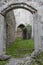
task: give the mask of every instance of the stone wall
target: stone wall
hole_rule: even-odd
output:
[[[16,37],[17,37],[22,39],[23,37],[23,30],[21,28],[17,28],[17,32]]]
[[[6,0],[0,0],[0,2],[6,2]]]
[[[0,14],[0,55],[2,54],[6,54],[5,53],[6,48],[5,50],[6,46],[5,47],[6,40],[6,30],[4,17]]]
[[[15,32],[14,34],[15,30],[15,26],[16,26],[14,14],[13,10],[10,11],[10,13],[9,11],[5,17],[6,21],[6,37],[7,35],[6,41],[7,45],[11,45],[12,43],[15,39]]]

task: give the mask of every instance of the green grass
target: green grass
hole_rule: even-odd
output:
[[[0,65],[4,65],[9,61],[0,61]]]
[[[27,40],[23,40],[18,38],[14,41],[16,42],[12,42],[14,43],[9,47],[6,49],[6,53],[15,57],[23,57],[27,54],[30,54],[31,53],[33,48],[34,48],[34,43],[32,39]]]

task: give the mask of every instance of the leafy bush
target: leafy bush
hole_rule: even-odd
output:
[[[30,39],[31,37],[32,31],[32,27],[29,23],[27,26],[26,24],[27,32],[27,39]]]

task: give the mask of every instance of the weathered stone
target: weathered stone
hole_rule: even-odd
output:
[[[9,55],[1,55],[0,57],[0,61],[7,60],[11,58],[11,56]]]
[[[6,35],[5,24],[4,18],[0,13],[0,55],[5,53],[5,49],[6,47],[5,48],[6,39]]]
[[[29,11],[33,14],[33,20],[34,22],[33,22],[34,24],[33,24],[33,27],[34,27],[34,43],[35,43],[35,51],[36,51],[40,49],[43,50],[43,23],[41,22],[41,18],[40,15],[42,16],[43,13],[41,15],[40,12],[42,12],[41,9],[40,9],[41,7],[39,7],[39,3],[37,3],[35,4],[35,2],[32,1],[32,2],[30,2],[30,4],[29,3],[27,4],[27,2],[25,3],[24,4],[20,2],[15,5],[15,2],[13,3],[12,2],[7,3],[4,5],[2,7],[0,6],[1,9],[0,9],[0,20],[1,22],[0,22],[0,44],[1,44],[1,47],[0,48],[1,50],[0,50],[0,53],[3,50],[3,43],[5,43],[5,40],[7,42],[7,45],[11,44],[15,40],[15,33],[14,32],[15,32],[15,17],[14,17],[14,14],[13,11],[11,9],[18,7],[19,4],[19,7],[23,8]],[[5,21],[4,21],[4,17],[2,15],[4,15],[5,16]],[[5,44],[4,44],[4,48],[5,48]],[[11,10],[10,12],[7,11]],[[4,23],[6,21],[6,24]],[[7,38],[6,38],[6,35],[7,35]],[[6,27],[4,27],[6,25]],[[38,5],[35,5],[38,4]],[[6,13],[6,16],[5,16]],[[12,5],[12,4],[14,4]],[[32,6],[34,6],[32,7]],[[36,10],[36,9],[38,9]],[[37,11],[38,10],[38,12]],[[37,14],[37,13],[39,13]],[[3,14],[1,15],[1,14]],[[5,28],[7,28],[5,29]],[[34,4],[33,4],[34,3]],[[30,6],[29,6],[30,5]],[[38,6],[38,7],[37,7]],[[43,8],[43,7],[42,7]],[[39,11],[40,10],[40,11]],[[36,14],[35,13],[36,13]],[[40,14],[40,15],[39,14]],[[43,20],[42,21],[43,21]],[[40,33],[41,32],[41,33]]]
[[[11,11],[7,13],[5,18],[6,20],[6,34],[7,36],[6,41],[7,45],[11,45],[13,41],[14,43],[15,40],[15,35],[14,31],[15,33],[15,28],[16,24],[15,23],[15,19],[14,14],[12,9]]]

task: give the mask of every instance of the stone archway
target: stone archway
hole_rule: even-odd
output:
[[[38,18],[37,17],[38,14],[37,14],[37,10],[33,7],[31,5],[28,5],[27,3],[12,3],[7,5],[7,6],[5,5],[7,7],[3,8],[3,10],[1,10],[0,15],[2,17],[0,18],[1,22],[5,23],[5,20],[6,18],[5,17],[8,14],[8,12],[10,12],[10,10],[12,10],[12,9],[22,8],[27,10],[30,11],[33,14],[33,19],[34,19],[34,21],[35,21],[35,18],[37,18],[36,21]],[[4,45],[4,47],[2,48],[3,51],[3,48],[5,48],[5,43],[6,43],[6,34],[4,34],[4,33],[6,33],[6,30],[5,30],[6,28],[2,27],[2,31],[1,32],[3,32],[3,35],[1,34],[0,35],[2,35],[2,41],[1,41],[3,46]],[[35,35],[34,35],[34,39],[36,42],[37,38],[35,37],[37,33],[35,33]],[[35,45],[35,47],[37,46],[37,48],[35,48],[36,51],[38,49],[38,45]],[[34,30],[37,29],[36,26],[34,26]],[[6,26],[2,24],[2,26]],[[3,30],[5,30],[5,32],[3,32]],[[37,22],[34,23],[35,25]],[[3,52],[5,52],[5,49],[4,50]],[[3,35],[4,35],[4,38],[3,38]],[[3,39],[5,39],[3,40]],[[35,44],[37,44],[35,43]],[[34,31],[35,32],[35,31]],[[1,53],[2,54],[2,53]]]
[[[23,2],[19,3],[11,3],[6,6],[5,4],[6,7],[1,11],[1,13],[4,17],[7,13],[8,12],[12,10],[12,9],[16,9],[20,8],[25,9],[29,11],[33,14],[34,13],[38,11],[35,9],[35,8],[28,4]]]
[[[20,38],[23,39],[27,39],[27,30],[25,25],[24,24],[20,24],[17,28],[17,32],[18,30],[17,35],[19,33],[18,37],[20,34]]]

